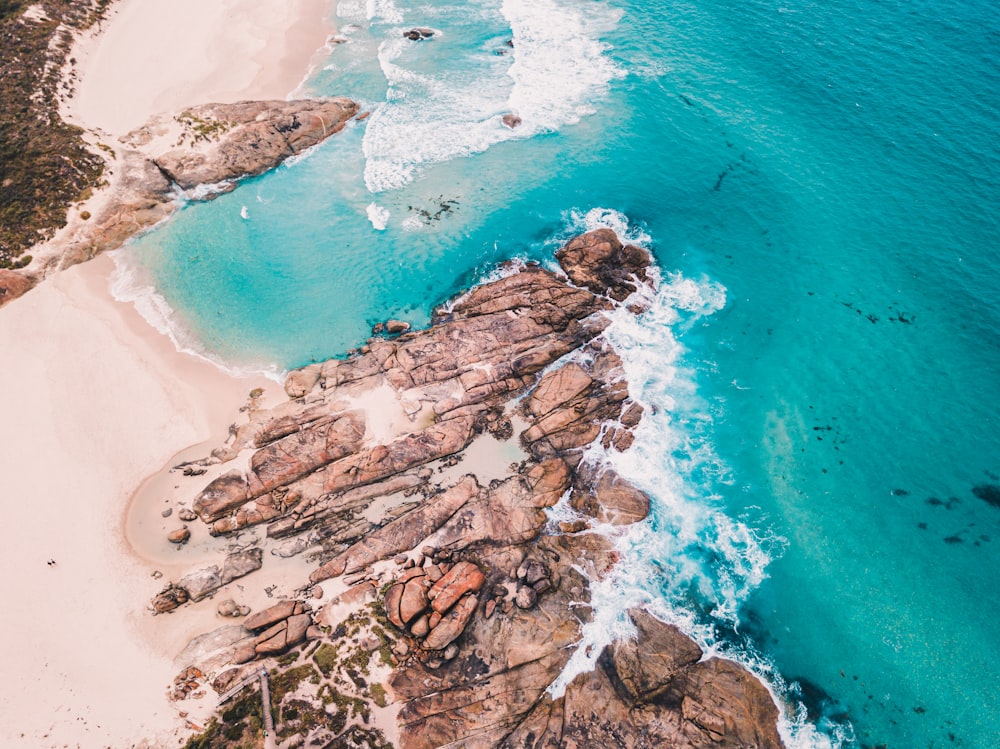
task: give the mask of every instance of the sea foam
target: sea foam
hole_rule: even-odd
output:
[[[159,333],[168,337],[177,351],[203,360],[234,376],[260,375],[279,383],[283,382],[286,372],[274,365],[240,367],[231,364],[205,350],[199,339],[180,319],[176,311],[144,275],[137,263],[130,259],[131,248],[127,246],[107,253],[115,265],[109,281],[111,296],[118,301],[131,304],[145,321]]]
[[[581,638],[561,675],[549,686],[549,695],[559,698],[576,676],[593,669],[603,649],[619,638],[634,637],[634,630],[626,615],[628,608],[643,605],[660,619],[676,625],[710,654],[734,659],[758,675],[772,693],[781,713],[779,732],[789,749],[828,749],[841,744],[849,730],[835,725],[827,736],[806,720],[804,709],[790,696],[791,691],[767,659],[748,644],[728,641],[719,633],[738,631],[740,606],[765,578],[767,565],[784,550],[785,540],[726,514],[717,491],[731,483],[728,469],[712,448],[712,410],[698,397],[696,372],[686,364],[682,338],[689,329],[703,324],[726,305],[726,289],[712,280],[656,271],[655,290],[637,292],[649,309],[638,317],[622,307],[611,313],[612,322],[605,334],[621,358],[632,397],[646,408],[630,449],[623,453],[602,448],[600,436],[587,450],[584,461],[612,469],[648,494],[651,502],[650,516],[643,522],[620,528],[605,526],[594,529],[612,539],[621,560],[605,578],[591,582],[592,621],[583,627]],[[623,241],[648,246],[651,237],[619,211],[599,208],[567,214],[567,231],[552,243],[601,227],[612,228]],[[563,500],[550,510],[551,521],[571,519],[575,512]]]
[[[416,44],[402,37],[402,29],[391,25],[386,30],[377,55],[388,85],[386,100],[375,109],[368,122],[363,143],[366,187],[374,193],[398,189],[410,183],[429,165],[479,153],[499,143],[555,131],[594,111],[593,103],[607,91],[611,80],[624,74],[608,55],[610,47],[599,38],[615,27],[622,13],[600,1],[583,3],[573,0],[502,0],[448,15],[438,8],[445,35],[473,34],[472,28],[455,28],[456,18],[475,13],[477,28],[492,27],[497,33],[481,44],[450,47],[448,54],[436,59],[430,69],[421,56],[430,45],[442,44],[441,38]],[[370,19],[398,25],[406,16],[375,14]],[[502,124],[502,115],[516,113],[522,121],[515,129]],[[424,24],[434,13],[424,7],[418,20]],[[501,43],[509,33],[512,49]]]

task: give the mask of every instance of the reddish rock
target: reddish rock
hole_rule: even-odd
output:
[[[612,230],[603,228],[575,237],[556,253],[556,258],[573,283],[588,288],[596,294],[605,294],[618,301],[622,301],[636,290],[639,284],[648,282],[647,269],[651,263],[651,258],[647,250],[631,245],[623,245]]]
[[[287,621],[287,634],[286,641],[288,647],[294,646],[305,640],[307,631],[312,624],[311,615],[304,613],[290,617]]]
[[[253,660],[257,655],[256,647],[254,642],[250,641],[241,644],[236,647],[233,657],[233,664],[242,664]]]
[[[435,612],[443,614],[465,594],[478,592],[481,588],[485,581],[485,577],[475,564],[463,561],[456,564],[440,579],[433,586],[428,593],[428,597]]]
[[[428,591],[432,584],[428,578],[423,576],[410,580],[405,584],[399,607],[400,619],[405,625],[425,610],[429,604]]]
[[[501,117],[503,124],[509,128],[513,129],[519,126],[522,122],[522,118],[515,114],[511,113],[507,113]]]
[[[171,584],[153,598],[152,604],[153,610],[157,613],[164,613],[170,611],[187,602],[190,598],[187,589]]]
[[[290,599],[281,601],[248,617],[243,623],[244,628],[253,631],[261,630],[289,617],[301,611],[301,603]],[[296,611],[296,606],[300,606],[299,611]]]
[[[390,622],[400,629],[403,629],[405,623],[402,619],[400,613],[400,605],[405,587],[405,583],[397,583],[390,587],[384,597],[384,606],[386,615]]]
[[[198,495],[193,504],[193,510],[206,523],[211,523],[230,511],[242,505],[248,498],[248,492],[246,478],[241,471],[233,470],[215,479]]]
[[[424,647],[430,650],[439,650],[445,648],[462,634],[474,613],[479,600],[474,594],[469,594],[460,600],[447,615],[443,616],[440,621],[430,632],[424,640]]]
[[[181,528],[170,532],[167,537],[168,541],[175,544],[185,544],[190,538],[191,534],[189,528]]]
[[[427,615],[423,615],[419,617],[411,624],[410,629],[411,633],[416,637],[421,638],[426,636],[430,630],[429,620]]]

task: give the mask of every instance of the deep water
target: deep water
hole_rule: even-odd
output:
[[[391,316],[426,324],[431,308],[511,256],[548,260],[560,237],[609,221],[650,245],[664,277],[654,308],[639,324],[623,321],[614,328],[638,396],[649,405],[635,454],[614,459],[656,498],[651,522],[621,542],[631,563],[600,600],[648,596],[706,644],[756,665],[789,699],[787,736],[798,745],[992,748],[1000,745],[1000,505],[1000,116],[1000,12],[984,0],[668,3],[661,0],[493,0],[437,6],[374,0],[340,3],[337,22],[346,43],[331,45],[327,66],[311,75],[306,92],[353,96],[374,113],[306,156],[209,203],[195,204],[121,254],[120,294],[151,282],[172,310],[171,330],[187,344],[234,366],[287,368],[342,353],[364,341],[373,323]],[[439,34],[427,42],[405,42],[400,32],[413,26],[430,26]],[[795,702],[820,731],[795,723]],[[514,131],[499,122],[511,110],[523,118]]]

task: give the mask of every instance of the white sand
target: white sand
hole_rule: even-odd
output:
[[[274,384],[232,378],[206,362],[175,351],[168,339],[152,330],[130,306],[114,302],[107,289],[112,261],[103,257],[55,276],[0,311],[0,406],[2,428],[0,513],[7,528],[0,546],[0,599],[5,603],[0,632],[0,747],[129,747],[142,739],[153,739],[152,746],[176,746],[189,731],[165,695],[174,675],[172,644],[160,641],[144,607],[163,582],[150,578],[151,568],[134,556],[124,539],[124,515],[131,492],[184,447],[213,438],[217,443],[251,388]],[[100,32],[73,47],[79,77],[78,94],[65,110],[78,124],[120,135],[146,121],[152,114],[208,101],[285,97],[299,84],[328,33],[329,0],[122,0]]]
[[[160,652],[141,635],[149,621],[144,606],[161,585],[130,553],[123,540],[123,515],[129,496],[146,476],[161,468],[176,451],[224,429],[257,382],[232,378],[206,362],[175,351],[168,339],[154,332],[130,306],[112,300],[106,290],[112,262],[106,256],[57,275],[0,313],[0,411],[4,416],[4,448],[0,452],[0,473],[4,478],[0,505],[7,530],[0,548],[0,598],[4,603],[0,658],[6,678],[0,679],[0,745],[5,747],[130,746],[132,741],[184,726],[164,697],[173,676],[172,653]]]
[[[287,97],[302,81],[315,54],[322,48],[333,28],[326,19],[332,15],[332,0],[124,0],[113,5],[111,15],[94,34],[74,46],[73,53],[81,72],[76,94],[64,111],[75,122],[119,136],[141,125],[153,114],[177,111],[193,104]]]

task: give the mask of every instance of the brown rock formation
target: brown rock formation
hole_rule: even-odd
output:
[[[112,184],[88,208],[83,220],[77,220],[47,245],[39,245],[32,252],[36,259],[24,272],[0,271],[0,306],[25,292],[48,274],[122,245],[127,239],[170,216],[178,206],[174,189],[190,190],[202,186],[215,186],[214,191],[188,193],[188,199],[206,199],[235,188],[235,180],[264,173],[342,129],[357,112],[357,104],[343,97],[285,101],[255,101],[226,104],[205,104],[188,109],[175,116],[160,116],[124,137],[108,166]]]
[[[345,606],[381,613],[374,645],[392,665],[387,691],[397,703],[401,748],[466,747],[781,747],[775,726],[777,710],[763,684],[735,663],[714,658],[702,661],[702,650],[680,631],[639,610],[630,612],[638,637],[610,646],[593,672],[577,676],[555,700],[547,692],[568,663],[590,614],[589,582],[607,574],[619,558],[608,539],[585,531],[588,521],[566,525],[564,533],[551,526],[545,510],[563,499],[594,522],[628,524],[645,518],[650,499],[607,468],[585,462],[583,450],[601,438],[609,449],[627,449],[643,409],[630,399],[620,360],[601,335],[610,321],[605,314],[648,281],[649,255],[601,229],[573,240],[556,255],[571,283],[546,270],[532,266],[472,290],[435,314],[432,327],[390,339],[373,338],[362,354],[307,366],[286,378],[287,403],[257,412],[215,456],[223,461],[251,448],[256,451],[246,470],[227,473],[204,488],[193,507],[217,535],[267,521],[270,538],[304,533],[322,551],[309,583],[318,586],[335,577],[342,592],[316,613],[316,624],[330,627],[329,647],[363,629],[364,617],[340,621]],[[318,631],[297,603],[283,602],[246,620],[247,639],[228,651],[233,663],[283,652]],[[468,445],[485,432],[502,441],[515,431],[528,457],[492,481],[454,468]],[[374,394],[393,416],[366,410]]]

